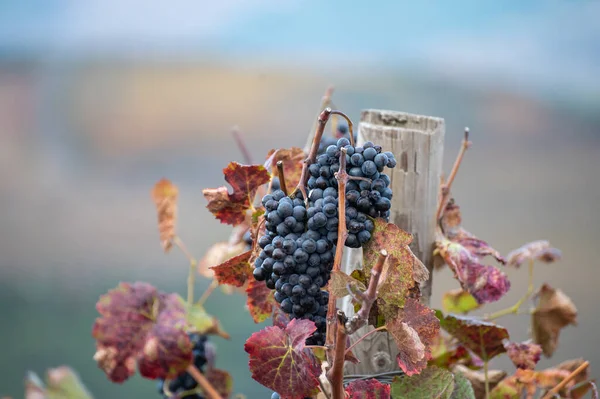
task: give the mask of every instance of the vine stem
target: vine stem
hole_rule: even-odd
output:
[[[189,269],[187,281],[187,303],[189,309],[194,304],[194,296],[195,276],[197,264],[197,260],[193,257],[181,239],[176,235],[173,239],[174,244],[182,251],[189,261]],[[189,317],[189,311],[188,314]]]
[[[346,349],[347,333],[345,326],[347,319],[343,311],[339,310],[337,312],[337,324],[335,342],[335,350],[333,360],[333,365],[328,374],[332,389],[332,399],[344,399],[345,397],[343,382],[344,366]]]
[[[542,399],[550,399],[552,398],[571,381],[578,375],[586,369],[589,365],[589,361],[585,361],[576,369],[558,384],[547,393]]]
[[[439,221],[442,215],[444,209],[449,199],[450,194],[450,190],[466,151],[472,144],[469,140],[469,128],[465,127],[464,136],[461,148],[456,159],[449,176],[445,183],[441,185],[441,193],[436,214],[436,221]]]
[[[319,120],[321,114],[326,108],[331,106],[331,97],[334,90],[334,86],[328,86],[321,100],[321,102],[317,117],[314,122],[309,134],[307,138],[307,141],[304,148],[304,152],[308,154],[312,145],[314,142],[314,134],[318,128]],[[320,138],[317,142],[318,143],[320,142]]]
[[[484,317],[487,320],[494,320],[503,316],[511,314],[519,314],[520,309],[524,302],[530,298],[534,291],[533,279],[534,267],[534,260],[529,258],[528,271],[529,275],[528,280],[528,286],[526,294],[522,297],[512,306],[498,311]]]
[[[372,330],[362,336],[355,342],[349,347],[346,349],[346,353],[349,353],[353,348],[367,337],[377,332],[387,330],[387,328],[384,324],[384,326],[379,327]]]
[[[338,115],[342,117],[346,120],[348,125],[349,139],[351,146],[353,147],[355,146],[353,130],[353,124],[351,120],[346,114],[342,112],[337,110],[330,111],[332,115]]]
[[[213,279],[211,283],[204,292],[197,302],[197,305],[202,306],[203,306],[207,299],[218,286],[219,284],[217,280]]]
[[[190,365],[186,371],[194,378],[194,380],[198,383],[202,389],[207,398],[212,399],[222,399],[221,395],[218,392],[214,387],[198,369],[194,365]]]
[[[485,389],[486,395],[486,399],[489,399],[490,395],[490,391],[489,376],[488,372],[489,370],[489,361],[487,360],[485,360],[483,365],[484,369]]]
[[[249,165],[253,163],[252,161],[252,157],[241,134],[241,132],[238,126],[234,126],[231,130],[231,134],[232,134],[244,158],[244,161]]]
[[[276,165],[277,165],[278,175],[281,189],[287,197],[288,193],[286,184],[284,172],[283,161],[279,160],[281,161],[278,161]]]

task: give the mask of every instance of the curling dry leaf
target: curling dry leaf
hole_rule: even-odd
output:
[[[216,280],[221,284],[226,284],[241,288],[252,276],[252,268],[248,262],[253,251],[249,250],[229,259],[221,264],[210,268],[214,272]]]
[[[371,240],[363,248],[364,259],[363,268],[367,281],[372,268],[376,263],[380,252],[385,249],[389,255],[383,270],[378,291],[378,307],[386,317],[394,315],[396,307],[403,307],[406,298],[416,282],[425,282],[429,276],[428,272],[424,265],[412,252],[408,245],[412,242],[412,236],[395,225],[378,218],[375,222],[375,226]]]
[[[448,315],[441,320],[441,327],[451,335],[460,341],[464,345],[485,361],[491,359],[497,355],[506,352],[502,341],[509,338],[508,332],[505,328],[498,325],[482,321],[475,318],[452,315]]]
[[[269,289],[264,281],[257,281],[251,278],[246,288],[247,298],[247,307],[255,323],[261,323],[271,316],[273,309],[276,304],[274,297],[273,290]]]
[[[246,341],[245,350],[250,356],[249,366],[254,379],[268,388],[277,392],[283,397],[291,399],[301,399],[307,396],[311,397],[317,394],[319,384],[318,380],[321,370],[316,360],[309,349],[305,348],[305,340],[317,329],[312,321],[294,319],[283,329],[273,326],[255,333]]]
[[[534,341],[542,346],[543,352],[548,357],[552,356],[558,344],[559,335],[562,328],[570,324],[576,325],[577,309],[569,297],[564,294],[561,290],[552,288],[545,283],[539,290],[536,295],[538,302],[532,316],[532,328]]]
[[[412,375],[417,374],[427,367],[427,363],[431,356],[431,346],[434,342],[440,331],[440,323],[436,316],[434,311],[428,308],[413,298],[407,298],[404,308],[398,311],[396,318],[387,319],[386,325],[389,332],[394,338],[399,350],[396,360],[403,371],[408,375]]]
[[[217,391],[221,397],[226,399],[230,396],[233,389],[233,380],[231,375],[227,371],[215,368],[211,368],[207,370],[205,377]]]
[[[171,183],[168,179],[162,179],[155,184],[151,193],[152,198],[156,206],[158,217],[158,221],[161,244],[165,252],[168,252],[172,247],[175,234],[175,227],[177,215],[177,204],[178,190],[176,186]]]
[[[540,345],[529,342],[525,342],[519,343],[511,342],[505,344],[505,348],[510,359],[517,368],[533,370],[541,358],[542,350]]]
[[[122,283],[101,297],[96,306],[101,317],[96,319],[92,334],[97,343],[97,351],[94,358],[112,382],[122,383],[135,373],[136,366],[143,377],[151,379],[169,379],[174,378],[189,366],[192,360],[192,345],[185,330],[186,326],[185,311],[181,298],[174,294],[165,294],[146,283],[137,282],[132,284]]]
[[[260,185],[264,184],[270,180],[270,176],[266,169],[261,165],[242,165],[232,161],[223,171],[225,176],[225,180],[232,186],[233,192],[229,193],[227,188],[223,186],[215,189],[204,189],[203,193],[208,202],[207,208],[218,219],[223,223],[234,225],[240,224],[244,222],[246,216],[246,212],[252,205],[256,191]]]
[[[345,389],[347,399],[390,399],[390,385],[384,384],[375,379],[369,379],[367,380],[356,380],[350,383]]]
[[[78,375],[74,370],[67,366],[60,366],[60,367],[49,369],[46,374],[46,383],[44,384],[38,376],[32,372],[28,372],[25,381],[25,399],[92,399],[92,396],[81,381]]]
[[[427,364],[449,369],[457,364],[461,364],[473,369],[480,369],[483,365],[483,361],[472,354],[463,346],[440,332],[433,341],[431,347],[432,357]]]
[[[391,393],[393,398],[430,399],[449,399],[454,389],[454,377],[452,373],[447,370],[433,366],[427,368],[419,375],[400,377],[395,377],[391,385]]]
[[[468,292],[464,290],[459,288],[459,289],[450,290],[444,294],[442,300],[442,304],[444,311],[448,313],[465,314],[480,307],[481,306],[473,296]]]
[[[462,288],[471,294],[476,299],[479,304],[494,302],[500,299],[507,293],[510,288],[510,282],[505,274],[496,267],[479,264],[476,258],[463,246],[443,238],[436,243],[440,254],[453,271],[456,279],[460,282]]]
[[[306,155],[302,149],[294,147],[287,149],[270,150],[267,155],[267,159],[264,166],[269,170],[276,171],[276,166],[278,161],[282,161],[283,163],[284,174],[287,187],[296,187],[300,179],[303,165]]]
[[[547,263],[553,262],[561,258],[561,252],[559,249],[551,247],[550,243],[545,240],[540,240],[528,243],[515,250],[511,251],[507,256],[507,266],[520,267],[524,262],[538,260]]]
[[[453,369],[455,375],[461,375],[468,379],[473,389],[476,399],[485,399],[485,374],[481,371],[474,371],[462,365],[456,365]],[[500,381],[504,380],[507,374],[505,371],[497,370],[488,370],[488,377],[490,389],[494,389]]]
[[[328,284],[329,292],[339,298],[345,297],[345,296],[350,294],[349,288],[353,290],[352,292],[359,291],[364,292],[366,289],[365,285],[360,281],[355,279],[352,277],[341,271],[333,271],[331,274],[331,278]]]
[[[488,255],[493,257],[499,262],[503,264],[506,262],[499,252],[493,248],[486,242],[476,237],[461,226],[462,220],[460,208],[455,202],[453,198],[447,205],[444,211],[441,222],[444,234],[450,241],[458,243],[465,247],[475,258],[480,259]]]

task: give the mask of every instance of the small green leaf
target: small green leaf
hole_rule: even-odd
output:
[[[395,377],[392,383],[391,388],[392,398],[421,399],[450,399],[455,386],[454,375],[447,370],[435,367],[428,367],[420,374],[411,376]]]
[[[448,313],[465,314],[480,307],[481,306],[476,300],[470,293],[459,288],[454,290],[449,291],[444,294],[442,300],[442,306],[445,312]]]
[[[218,321],[215,317],[209,314],[205,311],[204,307],[199,304],[194,304],[190,307],[188,307],[187,303],[180,295],[178,297],[186,311],[188,327],[191,331],[201,334],[215,334],[229,340],[229,334],[222,330]]]

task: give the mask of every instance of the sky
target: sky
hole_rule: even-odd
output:
[[[500,2],[468,0],[441,1],[275,0],[175,0],[169,1],[125,0],[0,0],[0,54],[29,53],[52,57],[66,57],[84,54],[115,54],[139,57],[211,56],[245,65],[289,66],[325,70],[381,68],[427,71],[434,75],[472,81],[496,79],[501,85],[504,81],[538,88],[575,91],[587,96],[598,96],[600,88],[600,0],[525,1],[505,0]]]

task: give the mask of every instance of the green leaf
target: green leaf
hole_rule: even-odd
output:
[[[188,307],[187,302],[179,296],[178,297],[186,310],[188,328],[192,331],[201,334],[214,334],[226,339],[230,338],[229,334],[222,330],[218,321],[214,316],[210,315],[205,311],[204,307],[198,304],[194,304],[190,307]]]
[[[451,399],[475,399],[475,394],[472,386],[469,380],[465,376],[460,373],[454,373],[454,381],[455,385],[454,390],[452,393]]]
[[[435,367],[429,367],[420,374],[411,376],[395,377],[391,385],[392,398],[415,399],[450,399],[455,386],[454,375],[447,370]]]
[[[449,291],[444,294],[442,300],[442,306],[445,312],[450,313],[465,314],[480,307],[481,306],[477,301],[470,293],[459,288],[454,290]]]
[[[60,367],[47,370],[46,384],[42,383],[39,377],[34,372],[29,372],[25,381],[25,397],[42,397],[45,399],[91,399],[93,398],[81,381],[75,371],[65,365]]]

